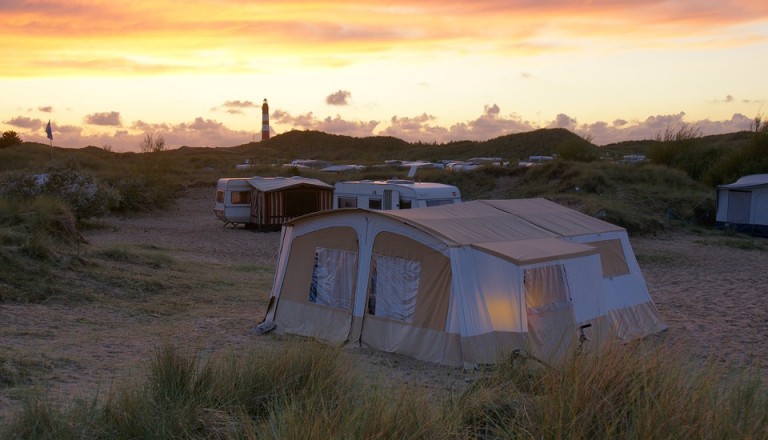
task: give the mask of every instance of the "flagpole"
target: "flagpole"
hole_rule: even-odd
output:
[[[52,166],[53,158],[53,148],[52,144],[53,138],[52,128],[50,118],[49,120],[45,130],[48,138],[50,142],[50,160]]]

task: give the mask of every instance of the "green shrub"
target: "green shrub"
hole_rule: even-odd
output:
[[[15,145],[21,144],[22,140],[18,134],[14,131],[4,131],[0,137],[0,149],[1,149]]]
[[[585,162],[591,162],[598,159],[598,151],[596,147],[587,141],[582,141],[573,140],[569,141],[557,148],[557,154],[558,158],[568,161]]]
[[[99,184],[91,177],[80,173],[70,168],[51,168],[47,173],[33,174],[26,172],[9,172],[0,176],[0,187],[4,196],[22,201],[28,202],[38,197],[44,196],[61,200],[67,204],[77,219],[85,219],[104,216],[115,204],[117,195],[114,190],[107,185]]]
[[[724,156],[721,161],[708,170],[704,178],[705,183],[713,187],[720,184],[725,184],[734,182],[739,178],[746,175],[759,174],[768,172],[768,124],[763,124],[761,129],[755,132],[747,145],[734,149]]]

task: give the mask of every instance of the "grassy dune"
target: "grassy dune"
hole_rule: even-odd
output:
[[[80,400],[63,409],[38,401],[28,401],[23,412],[4,429],[5,438],[77,439],[127,438],[222,439],[323,439],[334,438],[357,439],[518,439],[559,438],[572,439],[762,438],[768,430],[768,394],[757,378],[746,373],[734,374],[712,369],[689,370],[688,364],[671,351],[637,345],[609,348],[597,354],[572,357],[559,366],[547,368],[529,360],[509,358],[461,394],[430,399],[417,389],[384,386],[351,367],[340,350],[299,340],[285,343],[283,349],[267,352],[229,353],[207,360],[170,346],[162,347],[148,363],[144,377],[117,388],[102,400]]]

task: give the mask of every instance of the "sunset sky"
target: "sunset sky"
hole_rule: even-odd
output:
[[[0,131],[14,130],[26,141],[48,142],[44,128],[50,119],[56,147],[110,146],[113,151],[137,150],[144,133],[162,134],[168,147],[229,147],[260,139],[262,99],[269,99],[272,135],[306,129],[353,136],[389,135],[412,141],[484,140],[539,128],[564,127],[601,145],[628,139],[650,139],[667,128],[684,123],[697,126],[704,135],[749,129],[754,117],[768,113],[768,0],[606,1],[485,0],[457,2],[443,0],[337,1],[154,0],[150,1],[0,0]]]

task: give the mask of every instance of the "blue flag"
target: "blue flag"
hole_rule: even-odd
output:
[[[52,141],[53,139],[52,129],[50,120],[49,120],[45,130],[47,135],[47,138]]]

